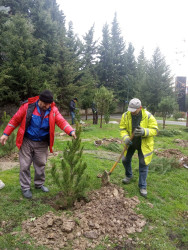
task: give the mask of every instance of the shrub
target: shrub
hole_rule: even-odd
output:
[[[15,151],[16,147],[16,142],[15,144],[16,136],[16,135],[14,131],[13,131],[11,135],[9,137],[6,143],[2,148],[3,155],[9,155],[13,152]],[[3,131],[7,125],[11,117],[4,112],[3,116],[2,117],[2,121],[1,130]]]
[[[172,137],[176,135],[181,135],[181,132],[178,130],[173,129],[171,130],[160,130],[158,134],[158,136],[161,136]]]
[[[106,112],[104,115],[104,119],[106,124],[108,124],[110,119],[110,115],[109,112]]]
[[[120,147],[117,143],[113,142],[111,143],[110,143],[107,145],[102,145],[102,147],[108,150],[119,153],[120,151],[121,153],[121,148]]]
[[[170,171],[175,168],[179,168],[180,166],[180,164],[178,160],[174,158],[159,157],[155,157],[157,158],[154,158],[150,164],[149,169],[150,167],[150,172],[156,172],[160,174],[164,174],[169,171]]]
[[[180,118],[185,118],[185,112],[176,112],[175,114],[174,112],[173,118],[174,116],[175,120],[178,120]]]

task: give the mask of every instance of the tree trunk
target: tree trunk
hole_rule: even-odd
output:
[[[101,119],[100,124],[100,128],[102,128],[102,113],[101,115]]]
[[[87,120],[88,114],[88,109],[85,109],[86,120]]]
[[[165,129],[165,123],[166,117],[163,117],[163,129]]]

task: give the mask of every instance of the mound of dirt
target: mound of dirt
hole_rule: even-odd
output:
[[[19,165],[18,154],[19,153],[14,152],[16,153],[13,153],[9,155],[7,155],[0,157],[0,170],[2,171],[6,170],[11,169]]]
[[[172,158],[173,157],[179,161],[181,167],[182,166],[188,166],[188,156],[185,156],[180,150],[176,149],[166,149],[168,150],[161,151],[155,150],[156,155],[160,157]]]
[[[122,143],[122,140],[115,138],[110,139],[104,138],[102,140],[98,140],[94,141],[94,145],[96,146],[107,145],[111,143],[115,143],[120,144]]]
[[[188,140],[175,139],[174,142],[178,144],[179,146],[187,148],[186,147],[188,148]]]
[[[28,233],[36,240],[36,244],[46,246],[52,249],[58,249],[66,247],[70,249],[76,249],[80,250],[91,249],[102,243],[106,248],[110,249],[111,245],[115,243],[120,246],[120,245],[125,247],[127,241],[129,241],[129,247],[137,244],[137,242],[132,240],[129,234],[137,232],[141,232],[146,222],[142,214],[137,215],[134,210],[139,203],[138,197],[126,198],[125,195],[124,190],[116,185],[111,184],[108,186],[103,187],[99,190],[93,191],[89,196],[90,200],[87,204],[83,201],[75,203],[75,207],[69,214],[64,210],[60,216],[55,215],[53,212],[49,212],[41,217],[30,219],[22,223],[23,233]],[[108,239],[108,244],[107,241],[104,239]]]

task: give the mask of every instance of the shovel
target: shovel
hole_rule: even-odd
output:
[[[127,152],[128,146],[129,145],[125,145],[125,146],[118,159],[114,164],[110,170],[111,171],[107,172],[106,169],[102,175],[100,174],[97,175],[98,178],[101,178],[102,182],[102,186],[104,186],[108,184],[109,184],[110,178],[111,177],[109,177],[114,170],[117,165],[123,156],[125,152],[126,150]],[[131,142],[132,141],[134,137],[134,133],[133,133],[130,138]]]

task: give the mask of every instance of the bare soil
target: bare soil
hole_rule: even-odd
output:
[[[123,141],[117,138],[112,138],[110,139],[104,138],[100,140],[96,140],[94,143],[94,145],[99,146],[103,145],[107,145],[111,143],[114,143],[121,144],[122,142]]]
[[[58,216],[52,212],[47,213],[41,217],[27,220],[22,223],[23,233],[27,233],[36,240],[36,244],[46,246],[52,249],[58,249],[66,247],[70,249],[76,249],[81,250],[88,249],[92,249],[100,244],[104,245],[106,249],[114,249],[112,247],[114,243],[123,247],[129,246],[129,249],[134,249],[135,244],[138,244],[137,240],[133,240],[130,235],[136,232],[141,232],[146,223],[146,221],[142,215],[138,214],[134,211],[136,207],[140,202],[136,196],[131,198],[126,198],[124,190],[116,185],[111,184],[98,190],[94,191],[89,194],[89,202],[81,201],[76,203],[70,214],[64,211]],[[53,200],[48,201],[51,205],[56,203],[53,197]]]
[[[11,153],[13,154],[2,156],[4,157],[0,157],[0,171],[2,171],[6,170],[11,169],[19,165],[18,154],[19,153]]]

